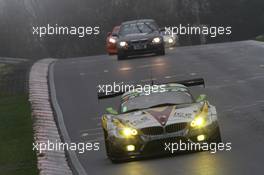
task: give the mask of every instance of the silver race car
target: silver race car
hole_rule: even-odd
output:
[[[165,32],[165,30],[161,30],[161,32],[160,32],[163,37],[164,43],[166,48],[171,48],[177,46],[175,45],[179,45],[178,41],[179,42],[178,36],[176,34],[172,34],[174,35]]]
[[[188,88],[189,86],[204,85],[204,79],[195,79],[173,83],[159,85],[160,89],[154,91],[151,87],[150,93],[140,92],[136,91],[128,92],[113,93],[109,95],[102,94],[98,94],[98,99],[109,98],[121,95],[120,113],[112,108],[107,108],[108,114],[102,115],[102,125],[104,133],[106,151],[108,156],[113,162],[166,153],[164,151],[165,143],[172,142],[199,143],[217,143],[221,142],[221,137],[217,119],[217,113],[215,107],[208,102],[205,95],[200,95],[195,101]]]

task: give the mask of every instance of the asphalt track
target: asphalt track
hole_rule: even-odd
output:
[[[251,41],[184,47],[169,50],[165,56],[150,56],[121,61],[117,61],[115,56],[102,55],[60,60],[54,66],[55,87],[58,101],[62,111],[66,127],[72,142],[96,141],[100,142],[100,151],[93,151],[78,155],[79,161],[89,175],[170,175],[174,174],[185,175],[236,175],[263,174],[264,148],[264,43]],[[117,164],[112,164],[106,157],[104,148],[102,131],[100,127],[100,117],[106,106],[118,107],[118,98],[105,100],[98,102],[96,95],[97,85],[115,82],[127,82],[132,83],[147,82],[151,77],[161,81],[171,81],[202,77],[206,80],[206,88],[193,88],[194,94],[203,93],[207,94],[211,103],[217,107],[223,140],[232,143],[232,150],[228,152],[224,151],[213,154],[206,152],[179,155],[172,157],[164,157]]]

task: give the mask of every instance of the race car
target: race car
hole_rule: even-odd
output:
[[[120,27],[121,26],[115,26],[112,31],[113,32],[109,32],[107,35],[106,44],[106,49],[109,55],[113,55],[117,54],[117,50],[116,45],[118,39],[117,37]]]
[[[113,162],[118,162],[138,158],[164,154],[168,154],[164,150],[165,144],[169,142],[200,143],[217,143],[221,142],[221,136],[217,118],[216,108],[206,100],[206,95],[200,95],[196,101],[188,88],[190,86],[204,85],[204,79],[195,79],[190,80],[159,85],[159,88],[150,86],[148,93],[135,90],[131,91],[108,94],[98,94],[98,99],[111,98],[121,95],[121,103],[119,112],[111,108],[107,108],[108,114],[102,115],[102,126],[104,134],[106,151],[107,155]]]
[[[141,54],[154,53],[160,55],[164,55],[165,53],[164,43],[163,38],[160,33],[158,26],[154,20],[150,19],[142,19],[140,20],[136,20],[124,22],[121,24],[119,33],[118,34],[117,52],[118,56],[118,60],[124,59],[132,55],[137,55]]]

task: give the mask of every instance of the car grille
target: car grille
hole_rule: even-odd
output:
[[[176,138],[171,138],[169,139],[164,139],[156,140],[148,142],[147,143],[144,148],[144,153],[149,154],[150,154],[157,151],[158,152],[164,151],[165,147],[165,143],[172,143],[177,142]]]
[[[173,124],[166,126],[166,128],[165,129],[167,133],[171,133],[180,131],[186,128],[187,127],[187,123],[175,123],[177,124]]]
[[[147,44],[148,43],[148,39],[143,39],[141,40],[131,40],[131,43],[134,44]]]
[[[152,127],[142,128],[141,131],[144,135],[160,135],[166,133],[171,133],[180,131],[186,128],[187,127],[187,123],[175,123],[177,124],[172,124],[165,127],[165,130],[164,128],[160,126],[156,127]]]
[[[164,133],[164,131],[163,127],[146,127],[148,128],[144,128],[140,130],[144,133],[142,134],[149,135],[159,135]]]

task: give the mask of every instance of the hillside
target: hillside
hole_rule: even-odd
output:
[[[106,33],[111,30],[114,25],[119,24],[125,20],[140,18],[151,18],[156,19],[160,26],[186,24],[191,24],[200,25],[198,24],[233,26],[233,33],[231,37],[222,37],[211,39],[207,39],[208,43],[249,39],[263,33],[264,29],[264,0],[235,0],[231,1],[227,0],[153,0],[135,0],[131,1],[127,0],[51,0],[47,0],[43,1],[39,0],[2,0],[0,3],[0,27],[1,25],[0,36],[1,40],[0,45],[0,56],[5,57],[21,57],[35,59],[46,57],[67,57],[80,56],[104,53]],[[62,36],[44,37],[40,38],[32,35],[32,26],[44,26],[48,24],[54,25],[56,24],[64,26],[100,26],[101,34],[97,36],[87,37],[82,38]],[[181,37],[181,45],[200,44],[195,37]]]

